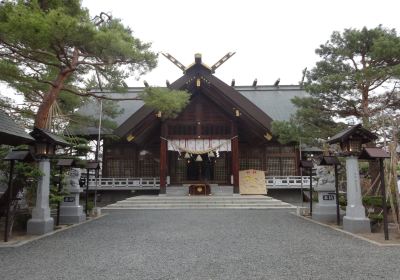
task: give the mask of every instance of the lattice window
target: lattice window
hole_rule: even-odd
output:
[[[259,158],[241,158],[240,161],[240,170],[252,169],[261,170],[262,170],[262,160]]]
[[[226,181],[229,175],[227,172],[226,159],[226,153],[220,153],[220,157],[215,159],[214,170],[214,181]]]
[[[281,149],[281,153],[295,153],[295,147],[293,146],[282,146]]]
[[[120,165],[120,161],[117,159],[109,159],[107,162],[107,173],[109,177],[118,177],[119,175]]]
[[[187,171],[187,165],[185,160],[183,159],[176,161],[176,178],[177,182],[181,182],[185,180],[185,178]]]
[[[143,177],[153,177],[155,174],[155,161],[151,158],[145,158],[143,159],[138,161],[138,176]]]
[[[230,135],[231,131],[230,126],[222,124],[217,125],[215,124],[206,124],[201,126],[201,134],[204,135]]]
[[[281,174],[281,163],[280,158],[276,157],[269,157],[271,158],[267,158],[267,176],[280,176]]]
[[[295,158],[288,157],[286,158],[281,158],[281,163],[282,171],[281,175],[284,176],[295,176],[296,174],[296,162]]]
[[[169,174],[171,177],[171,182],[172,184],[177,183],[181,183],[186,179],[187,167],[186,159],[178,159],[178,153],[172,153],[170,157],[169,156],[170,169]]]
[[[168,128],[168,134],[171,135],[196,135],[196,129],[197,129],[195,124],[193,125],[188,125],[180,124],[178,125],[169,125]]]
[[[266,153],[269,154],[276,154],[280,153],[280,147],[278,146],[267,146],[266,149]]]

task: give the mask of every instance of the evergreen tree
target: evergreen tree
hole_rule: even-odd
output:
[[[321,110],[328,113],[337,118],[355,117],[362,122],[364,126],[371,127],[371,119],[387,108],[399,108],[400,102],[398,95],[398,84],[400,76],[400,38],[394,29],[387,29],[380,26],[372,29],[364,28],[360,30],[354,29],[347,29],[342,33],[334,31],[329,41],[319,47],[315,52],[322,58],[312,70],[307,73],[307,80],[305,87],[308,92],[320,102]]]
[[[103,13],[91,20],[87,9],[81,7],[80,0],[30,0],[32,1],[20,0],[17,1],[3,1],[0,5],[0,80],[23,96],[25,106],[16,107],[10,104],[10,100],[2,98],[0,106],[11,107],[21,113],[33,117],[35,126],[41,128],[48,126],[49,118],[55,104],[62,107],[65,114],[73,114],[77,107],[82,104],[84,97],[99,95],[89,90],[98,87],[97,72],[105,91],[122,92],[126,86],[124,79],[132,75],[140,75],[156,67],[156,54],[150,50],[150,44],[142,42],[133,36],[131,30],[123,25],[119,20]],[[101,98],[108,99],[107,95],[103,94]]]
[[[400,38],[394,29],[387,29],[379,26],[372,29],[347,29],[342,33],[335,31],[327,42],[319,47],[315,52],[322,58],[312,70],[307,72],[307,80],[304,86],[310,97],[304,98],[297,98],[292,100],[299,109],[289,122],[273,122],[273,129],[281,142],[299,141],[300,137],[305,142],[313,143],[318,138],[326,139],[343,129],[343,123],[338,123],[338,120],[346,118],[355,118],[363,123],[365,127],[375,130],[382,124],[380,116],[385,112],[389,111],[396,115],[400,106],[399,91],[400,67]]]

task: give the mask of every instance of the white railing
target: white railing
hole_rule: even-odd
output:
[[[310,183],[310,177],[308,176],[267,176],[266,178],[266,182],[267,188],[274,189],[300,189],[303,184],[303,189],[309,189]],[[313,178],[312,184],[314,188],[315,187],[317,182],[315,178]]]
[[[158,190],[160,187],[160,181],[158,177],[146,178],[105,178],[101,177],[98,178],[97,187],[98,190]],[[96,187],[96,179],[93,177],[89,177],[89,189],[93,191]]]
[[[98,180],[97,189],[100,190],[156,190],[160,189],[160,181],[159,177],[145,178],[109,178],[99,177]],[[300,189],[303,183],[303,189],[309,189],[310,183],[310,176],[266,176],[266,184],[267,188],[272,189]],[[96,186],[96,179],[93,177],[89,177],[89,189],[94,190]],[[312,184],[315,188],[317,182],[314,177]]]

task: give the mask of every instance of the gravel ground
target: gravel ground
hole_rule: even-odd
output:
[[[131,210],[129,211],[112,211],[105,217],[33,242],[18,248],[0,248],[0,279],[185,279],[390,279],[400,279],[400,247],[380,247],[296,217],[283,210]]]

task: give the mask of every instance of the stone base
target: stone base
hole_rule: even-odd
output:
[[[86,220],[86,216],[83,212],[83,207],[81,206],[61,206],[60,209],[60,224],[72,224],[79,223]]]
[[[49,218],[45,220],[33,219],[28,220],[27,227],[27,234],[32,235],[41,235],[50,232],[54,230],[54,222],[53,218]]]
[[[312,219],[317,221],[325,223],[336,222],[337,217],[336,216],[336,205],[325,205],[327,206],[317,204],[314,209],[312,215]]]
[[[313,212],[312,219],[323,223],[336,223],[337,221],[336,213],[334,214],[321,213],[317,213]]]
[[[91,212],[92,216],[97,217],[101,216],[101,209],[100,207],[97,207],[93,208]]]
[[[305,207],[302,207],[298,206],[296,210],[296,215],[303,216],[308,216],[310,213],[309,208]]]
[[[370,233],[371,231],[370,220],[367,218],[361,218],[357,219],[344,216],[343,221],[343,229],[352,233]]]
[[[83,214],[80,216],[60,216],[60,224],[75,224],[80,223],[86,220],[86,216],[87,215]]]

